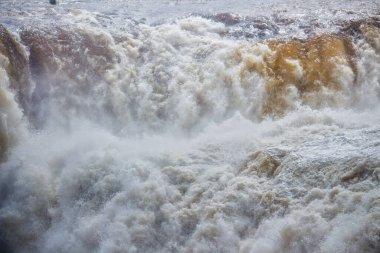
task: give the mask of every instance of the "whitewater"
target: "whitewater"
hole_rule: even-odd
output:
[[[0,1],[0,253],[52,253],[203,252],[281,253],[380,253],[380,5],[377,1],[245,0],[166,0],[160,1],[144,0],[58,1],[57,5],[50,5],[48,1]]]

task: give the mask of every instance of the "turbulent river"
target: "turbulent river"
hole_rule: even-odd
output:
[[[55,6],[46,1],[20,1],[0,0],[0,253],[7,253],[243,252],[252,253],[380,253],[380,5],[377,1],[247,0],[155,0],[92,0],[88,1],[58,0]]]

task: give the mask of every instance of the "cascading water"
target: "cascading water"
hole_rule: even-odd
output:
[[[119,252],[210,252],[295,253],[299,252],[380,253],[380,7],[375,1],[279,1],[220,0],[208,1],[121,1],[60,1],[53,7],[46,1],[17,2],[1,0],[0,9],[0,252],[76,252],[114,253]]]

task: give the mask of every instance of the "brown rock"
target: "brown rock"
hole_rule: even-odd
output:
[[[28,60],[25,52],[23,48],[20,44],[11,34],[6,28],[0,25],[0,158],[1,160],[5,159],[8,149],[16,143],[21,125],[22,114],[16,101],[17,101],[22,105],[27,105],[27,95],[30,88],[30,77],[28,65]]]
[[[328,101],[316,98],[323,89],[328,89],[334,91],[338,91],[343,87],[338,73],[341,66],[345,66],[352,71],[354,77],[356,73],[356,68],[354,60],[355,54],[351,40],[347,37],[341,36],[323,35],[303,41],[295,39],[287,41],[279,40],[274,40],[264,43],[268,48],[267,52],[264,52],[260,61],[253,61],[250,59],[244,59],[244,53],[240,52],[236,52],[237,58],[242,58],[244,66],[241,72],[241,78],[254,70],[263,76],[265,80],[265,96],[262,107],[262,115],[281,116],[290,109],[290,104],[287,98],[291,89],[295,90],[301,102],[316,107],[321,106],[321,102],[334,105],[334,100]]]
[[[31,85],[28,57],[23,47],[11,34],[4,26],[0,25],[0,54],[8,59],[8,65],[6,68],[7,74],[10,81],[11,87],[16,93],[17,99],[21,106],[26,109],[29,100],[28,95],[30,93]]]

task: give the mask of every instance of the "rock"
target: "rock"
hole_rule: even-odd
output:
[[[243,167],[243,171],[246,173],[253,173],[259,176],[273,176],[274,173],[277,168],[280,164],[279,160],[271,154],[267,152],[263,151],[258,151],[250,156],[247,161],[245,165]]]
[[[28,95],[31,88],[30,81],[30,75],[27,56],[22,46],[11,34],[4,26],[0,25],[0,158],[1,160],[5,159],[8,151],[17,141],[21,134],[20,135],[22,120],[22,113],[19,107],[19,104],[26,109],[28,102]]]
[[[337,96],[329,96],[327,90],[335,92],[339,92],[344,87],[347,80],[353,85],[354,84],[357,71],[354,59],[355,55],[355,51],[352,42],[348,37],[333,35],[323,35],[305,40],[272,40],[260,45],[256,44],[252,45],[251,48],[241,48],[236,51],[237,58],[244,63],[239,77],[243,79],[252,72],[258,72],[265,80],[265,91],[262,108],[262,115],[281,116],[292,108],[295,100],[315,108],[325,105],[329,105],[334,106],[337,102]],[[251,51],[262,51],[259,57],[251,57],[247,56]]]
[[[7,59],[8,63],[6,67],[6,71],[10,82],[11,88],[15,91],[17,98],[18,103],[26,110],[30,101],[29,95],[31,92],[31,78],[29,66],[29,62],[28,57],[23,47],[12,35],[4,26],[0,25],[0,54]]]
[[[113,42],[104,33],[98,33],[77,28],[49,27],[50,28],[41,27],[37,29],[33,28],[28,28],[21,31],[20,36],[23,44],[29,48],[30,54],[29,59],[32,76],[35,81],[36,85],[32,98],[33,108],[30,119],[33,125],[38,128],[43,126],[47,117],[50,100],[54,94],[68,90],[69,84],[71,90],[78,96],[90,96],[94,84],[101,82],[105,82],[104,78],[106,70],[110,69],[116,61],[115,51],[111,48]],[[67,95],[60,105],[64,110],[68,111],[72,109],[76,110],[79,106],[77,105],[78,101],[73,97]]]
[[[370,24],[362,24],[359,29],[361,29],[360,30],[364,36],[367,42],[375,49],[376,53],[380,53],[380,28]]]

